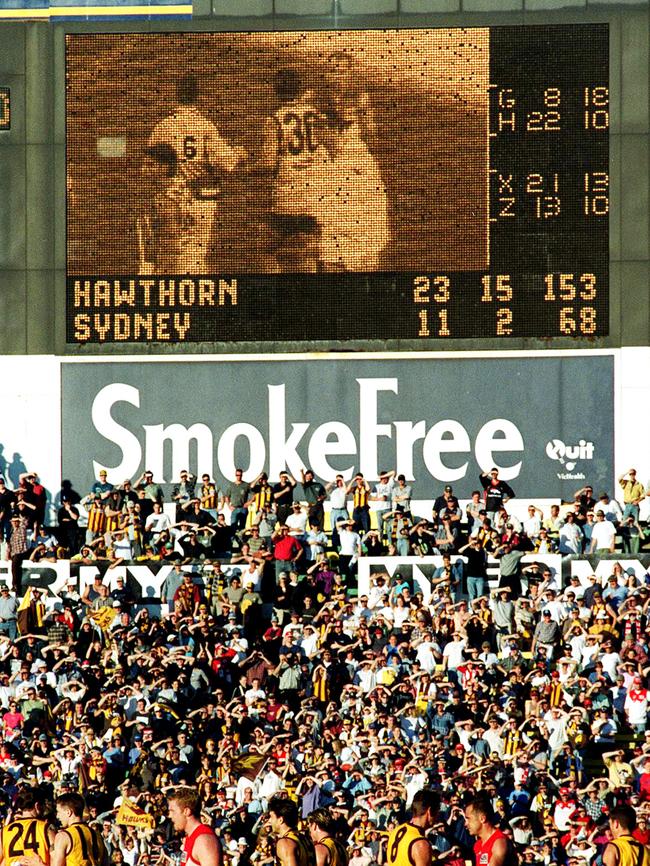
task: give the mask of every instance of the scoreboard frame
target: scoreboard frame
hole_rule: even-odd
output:
[[[610,334],[609,272],[595,274],[584,261],[575,261],[576,267],[554,267],[535,274],[537,284],[531,289],[530,275],[502,267],[488,272],[333,274],[317,275],[321,292],[330,299],[356,290],[355,301],[342,333],[340,321],[324,324],[318,315],[297,331],[272,329],[268,336],[260,329],[269,322],[255,313],[255,303],[245,303],[246,286],[242,286],[242,274],[163,274],[144,278],[135,274],[67,275],[67,297],[81,322],[76,338],[69,313],[67,319],[66,349],[83,350],[123,346],[133,350],[150,343],[193,351],[253,351],[269,342],[288,351],[371,348],[404,345],[417,349],[462,347],[462,341],[482,340],[503,346],[502,340],[566,340],[566,345],[576,346],[581,339],[592,344]],[[263,289],[273,306],[281,309],[283,319],[304,300],[312,275],[258,275],[247,275],[256,291]],[[528,171],[522,190],[534,203],[540,219],[552,219],[553,214],[544,215],[544,207],[552,207],[554,177],[545,171]],[[609,61],[606,25],[493,26],[490,33],[557,29],[599,32],[606,66]],[[200,298],[222,320],[219,330],[199,329],[194,337],[185,310]],[[603,187],[602,164],[584,174],[586,208],[606,197],[609,212],[609,174]],[[490,217],[493,221],[496,203],[508,213],[508,180],[490,161],[498,196],[490,185]],[[545,111],[532,109],[527,123],[539,124],[539,134],[552,134],[554,106],[545,103]],[[148,302],[132,317],[119,308],[134,291]],[[385,290],[397,325],[378,314],[377,291]],[[597,83],[585,97],[584,116],[601,111]],[[600,253],[608,263],[609,238],[606,219],[599,240]],[[491,97],[508,100],[507,88],[491,81]],[[225,334],[244,334],[243,339],[228,340]],[[534,329],[530,322],[545,320],[547,324]],[[491,231],[490,246],[494,250],[494,237]]]

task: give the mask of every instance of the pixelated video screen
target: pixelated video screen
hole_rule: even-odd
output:
[[[582,289],[593,273],[603,302],[584,330],[576,309],[576,335],[606,330],[606,277],[599,247],[607,232],[607,213],[582,214],[581,191],[586,181],[598,193],[599,170],[607,171],[607,132],[584,121],[583,112],[599,110],[607,84],[607,27],[491,28],[327,32],[69,34],[66,38],[66,114],[68,342],[342,339],[512,334],[517,328],[517,303],[528,308],[537,288],[544,293],[535,322],[521,327],[550,337],[556,331],[555,274],[576,287],[576,301],[593,302]],[[498,310],[472,300],[476,293],[507,303],[510,314],[497,332]],[[581,166],[567,150],[568,134],[581,146]],[[570,262],[554,262],[562,236]],[[530,250],[517,250],[517,231]],[[583,260],[586,250],[595,251],[595,261]],[[479,318],[466,316],[473,302]],[[511,259],[500,265],[504,249]]]

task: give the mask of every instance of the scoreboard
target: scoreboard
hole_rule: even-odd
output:
[[[334,346],[353,340],[444,340],[504,337],[600,337],[608,334],[609,101],[607,25],[574,25],[342,32],[69,34],[66,39],[67,231],[67,342],[74,343],[326,341]]]

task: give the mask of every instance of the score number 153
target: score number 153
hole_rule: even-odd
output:
[[[586,335],[593,335],[597,329],[597,312],[594,306],[583,306],[584,302],[593,302],[596,297],[596,276],[591,273],[584,273],[579,275],[569,274],[547,274],[544,278],[546,289],[543,301],[553,303],[559,301],[578,303],[577,309],[572,306],[562,306],[559,311],[559,332],[565,335],[581,334]]]

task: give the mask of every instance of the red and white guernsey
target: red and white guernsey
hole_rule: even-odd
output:
[[[478,838],[474,846],[475,866],[489,866],[492,855],[493,847],[497,840],[501,839],[505,839],[508,844],[509,851],[504,866],[509,866],[513,862],[512,851],[508,837],[500,829],[496,829],[487,840],[483,842]]]
[[[183,852],[181,860],[182,866],[199,866],[199,862],[192,857],[193,847],[198,837],[205,834],[216,835],[210,826],[203,824],[198,824],[191,834],[185,838],[183,845]]]

